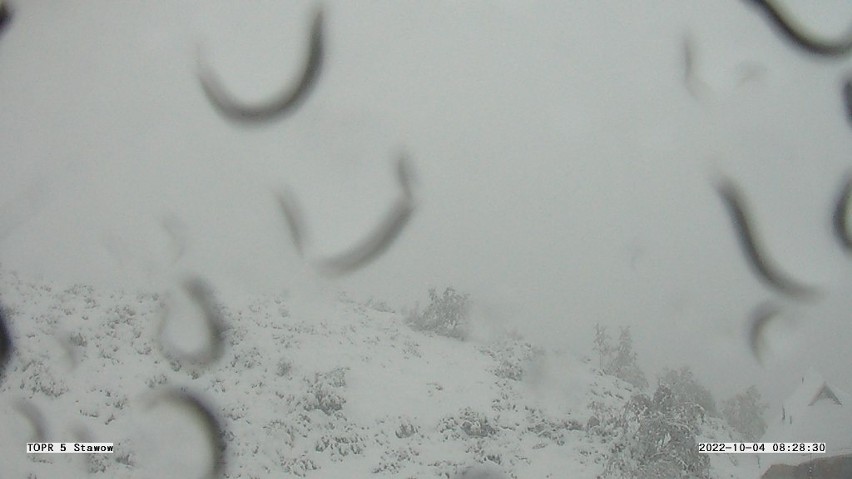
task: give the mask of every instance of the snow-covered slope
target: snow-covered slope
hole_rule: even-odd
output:
[[[852,453],[852,398],[845,392],[828,383],[815,369],[810,368],[798,386],[782,404],[783,416],[774,418],[769,422],[769,426],[762,440],[766,442],[786,442],[790,443],[815,442],[826,442],[826,454],[818,455],[805,453],[783,454],[774,454],[763,461],[763,469],[767,470],[773,464],[797,465],[816,458],[844,455]]]
[[[16,349],[0,388],[0,477],[200,477],[208,471],[216,452],[202,423],[181,403],[159,400],[158,390],[185,390],[201,399],[221,422],[224,451],[224,478],[300,477],[335,478],[370,477],[426,478],[430,477],[595,478],[602,473],[608,446],[586,430],[592,399],[618,409],[628,399],[630,391],[613,378],[596,376],[583,363],[563,354],[547,353],[509,335],[486,341],[463,341],[412,330],[400,314],[347,300],[319,301],[293,297],[257,297],[221,306],[224,349],[217,362],[204,366],[181,363],[176,352],[201,347],[192,343],[203,324],[177,294],[164,295],[98,291],[86,286],[63,288],[20,280],[14,274],[2,274],[0,288]],[[54,442],[90,441],[116,443],[113,455],[26,455],[25,441]]]

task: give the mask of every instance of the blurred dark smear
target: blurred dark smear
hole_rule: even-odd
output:
[[[11,20],[12,15],[11,11],[5,2],[0,2],[0,34],[7,27]]]
[[[200,278],[194,277],[185,281],[183,285],[184,289],[191,298],[203,312],[210,334],[210,346],[205,356],[198,359],[204,363],[214,362],[221,357],[223,350],[223,338],[224,320],[221,313],[220,307],[212,289],[207,282]]]
[[[314,261],[314,266],[320,273],[329,276],[340,276],[362,268],[383,254],[399,236],[409,221],[415,209],[415,202],[412,189],[413,175],[412,168],[406,155],[402,154],[396,164],[395,173],[401,193],[381,222],[362,240],[351,248],[337,255]],[[303,257],[307,231],[301,210],[295,197],[290,190],[284,190],[276,196],[291,235],[291,240],[299,256]]]
[[[277,196],[277,200],[288,226],[290,233],[292,242],[299,256],[303,258],[305,237],[304,228],[304,222],[301,210],[295,197],[289,188],[280,192]]]
[[[383,220],[366,238],[349,250],[331,258],[323,259],[317,262],[317,267],[320,272],[330,276],[346,274],[361,268],[385,252],[401,233],[413,214],[415,207],[411,186],[412,180],[412,174],[411,167],[406,156],[402,155],[398,160],[396,172],[402,195],[394,204]]]
[[[780,311],[776,306],[770,303],[763,303],[755,308],[750,319],[748,331],[748,342],[752,353],[758,362],[763,366],[765,359],[764,357],[766,345],[765,336],[768,324],[777,317]]]
[[[215,363],[222,356],[224,349],[224,334],[225,324],[220,305],[216,298],[214,291],[206,281],[198,277],[191,277],[183,282],[182,287],[188,298],[198,309],[203,317],[205,326],[208,332],[206,346],[196,353],[183,353],[178,351],[173,347],[169,347],[164,340],[166,321],[176,321],[180,320],[175,312],[167,310],[166,315],[161,324],[158,335],[165,354],[190,365],[205,366]]]
[[[843,98],[845,106],[846,111],[847,119],[852,126],[852,75],[849,76],[851,77],[847,79],[843,87]]]
[[[694,99],[698,99],[707,95],[708,91],[708,87],[698,76],[696,70],[696,61],[697,53],[694,38],[689,34],[685,34],[683,38],[683,53],[684,75],[684,83],[687,90]]]
[[[47,442],[47,429],[46,422],[43,415],[37,406],[30,401],[20,399],[15,402],[15,409],[21,413],[30,423],[33,429],[33,437],[31,438],[31,442]]]
[[[78,365],[80,361],[80,356],[81,352],[79,351],[71,338],[71,335],[63,335],[57,336],[57,342],[64,352],[69,364],[69,370],[75,369]]]
[[[208,99],[218,112],[228,119],[236,122],[253,123],[269,121],[293,112],[301,105],[318,80],[324,58],[323,31],[323,12],[322,8],[317,8],[313,20],[310,37],[308,55],[302,76],[293,88],[285,89],[273,98],[264,103],[255,105],[247,105],[235,99],[231,94],[227,92],[221,81],[206,65],[199,56],[199,77],[203,91]]]
[[[1,303],[0,306],[0,384],[4,380],[6,368],[12,356],[13,344],[6,320],[5,312]]]
[[[225,470],[226,460],[225,455],[226,445],[222,423],[209,404],[197,394],[175,388],[169,388],[161,392],[153,398],[150,407],[162,402],[169,402],[186,408],[194,418],[202,425],[209,441],[213,458],[209,471],[201,477],[210,478],[218,478],[223,476]]]
[[[414,210],[414,205],[409,199],[405,198],[396,202],[381,223],[364,239],[351,249],[336,256],[323,259],[317,262],[317,268],[323,273],[330,276],[346,274],[361,268],[372,261],[385,252],[401,233],[405,226],[409,221]]]
[[[852,51],[852,31],[848,32],[843,38],[832,40],[817,38],[805,31],[803,27],[787,12],[770,0],[748,0],[761,9],[772,24],[782,35],[796,45],[808,52],[824,56],[844,56]]]
[[[847,253],[852,253],[852,233],[850,233],[848,221],[850,210],[850,199],[852,199],[852,173],[846,175],[846,177],[837,200],[833,215],[833,227],[835,236]]]
[[[745,201],[739,189],[730,179],[722,178],[716,182],[716,188],[723,200],[732,220],[742,250],[757,276],[770,286],[784,294],[801,299],[807,299],[815,297],[818,292],[813,288],[799,283],[777,269],[762,250],[750,220]]]

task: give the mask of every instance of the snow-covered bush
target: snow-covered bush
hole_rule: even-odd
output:
[[[531,344],[517,339],[495,341],[479,350],[493,358],[498,364],[490,370],[499,378],[519,381],[522,379],[528,362],[533,358],[542,354],[544,352]]]
[[[497,432],[487,417],[482,413],[475,411],[468,407],[460,411],[457,415],[443,418],[438,427],[438,431],[444,434],[445,437],[460,438],[464,437],[477,438],[483,438],[491,436]]]
[[[547,439],[560,446],[565,444],[565,437],[566,431],[577,430],[582,430],[584,426],[575,420],[552,416],[537,408],[526,407],[526,419],[527,425],[526,430],[539,438]]]
[[[375,299],[371,297],[365,302],[365,306],[379,312],[392,313],[396,311],[392,308],[384,301]]]
[[[68,340],[71,345],[81,348],[85,348],[88,343],[85,337],[81,331],[77,331],[72,333],[68,336]]]
[[[304,478],[308,472],[318,470],[319,468],[317,464],[311,459],[305,455],[295,458],[287,458],[282,460],[283,471],[285,474],[289,474]]]
[[[341,410],[346,401],[340,391],[346,384],[345,379],[346,368],[337,368],[325,373],[317,373],[310,384],[308,393],[304,400],[304,409],[307,411],[318,409],[322,411],[327,415],[332,415],[337,411]]]
[[[25,363],[21,370],[22,378],[19,389],[27,392],[31,395],[40,393],[50,397],[58,397],[67,392],[69,388],[65,381],[60,377],[40,359],[32,359]]]
[[[371,468],[371,473],[376,474],[384,473],[391,474],[398,474],[403,467],[417,458],[420,453],[414,448],[409,445],[389,449],[382,453],[379,463]]]
[[[468,334],[470,301],[469,295],[458,293],[453,287],[447,287],[441,296],[432,287],[429,291],[430,302],[422,312],[415,310],[408,316],[408,322],[411,327],[417,330],[433,332],[440,335],[463,340],[467,338]]]
[[[466,452],[472,455],[474,460],[478,463],[492,463],[500,465],[504,462],[502,449],[498,446],[489,442],[489,443],[482,439],[478,439],[466,448]]]
[[[412,422],[410,418],[406,417],[399,417],[400,423],[395,432],[396,437],[401,439],[409,437],[417,433],[419,428]]]
[[[258,349],[255,346],[250,348],[242,349],[236,352],[235,352],[230,364],[232,368],[237,367],[243,370],[248,370],[253,368],[256,366],[264,364],[265,359]]]
[[[353,431],[344,431],[341,432],[322,435],[315,443],[315,450],[318,452],[329,452],[332,461],[337,462],[349,455],[354,455],[361,454],[365,448],[365,443],[362,436]]]
[[[277,376],[282,377],[288,375],[292,369],[292,364],[287,360],[282,358],[278,362],[276,368],[276,372]]]
[[[651,400],[643,394],[634,396],[626,405],[615,432],[615,437],[606,468],[606,477],[639,477],[653,479],[709,479],[710,464],[708,455],[699,454],[696,438],[700,432],[701,416],[696,413],[696,404],[688,401],[683,401],[666,385],[660,384]]]

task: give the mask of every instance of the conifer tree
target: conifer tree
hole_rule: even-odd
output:
[[[600,323],[596,323],[595,328],[595,334],[593,350],[597,352],[599,356],[599,371],[603,372],[605,368],[604,366],[609,363],[612,352],[612,347],[610,343],[610,339],[605,326],[601,326]]]
[[[751,441],[757,441],[762,436],[766,429],[767,425],[763,415],[768,408],[768,404],[762,401],[760,393],[756,387],[752,385],[744,391],[723,402],[722,414],[727,423],[736,431],[741,434],[744,440]]]
[[[649,386],[645,375],[639,367],[637,361],[637,354],[633,351],[632,338],[629,326],[621,328],[618,345],[614,351],[614,355],[607,366],[606,372],[623,380],[640,389],[645,389]]]

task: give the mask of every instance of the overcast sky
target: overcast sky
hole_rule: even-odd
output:
[[[852,59],[816,59],[781,38],[750,2],[604,1],[327,2],[325,6],[326,59],[318,84],[295,115],[256,126],[234,125],[215,113],[197,82],[198,49],[236,97],[259,102],[300,76],[314,4],[300,1],[124,1],[15,1],[15,18],[0,40],[0,263],[28,277],[165,291],[190,272],[205,277],[225,297],[253,292],[313,292],[340,288],[359,298],[376,297],[396,306],[424,304],[427,288],[451,285],[474,296],[478,321],[513,326],[535,341],[589,355],[594,323],[632,327],[641,363],[651,376],[662,367],[688,365],[721,399],[755,382],[767,395],[786,394],[811,364],[840,387],[852,392],[850,364],[852,260],[830,235],[831,212],[846,170],[852,169],[852,134],[841,99],[841,85],[852,73]],[[286,187],[299,199],[309,229],[308,254],[313,257],[336,254],[366,235],[399,194],[392,165],[404,151],[416,169],[416,213],[396,243],[374,263],[338,281],[321,278],[296,254],[274,195]],[[822,288],[818,301],[797,303],[765,287],[750,270],[712,180],[722,173],[740,184],[770,256],[790,275]],[[843,34],[852,22],[852,2],[826,0],[810,4],[783,2],[807,27],[828,37]],[[745,341],[746,319],[758,304],[772,300],[784,311],[768,338],[772,354],[764,370],[752,357]],[[685,43],[689,42],[695,78],[692,94],[685,83]]]

